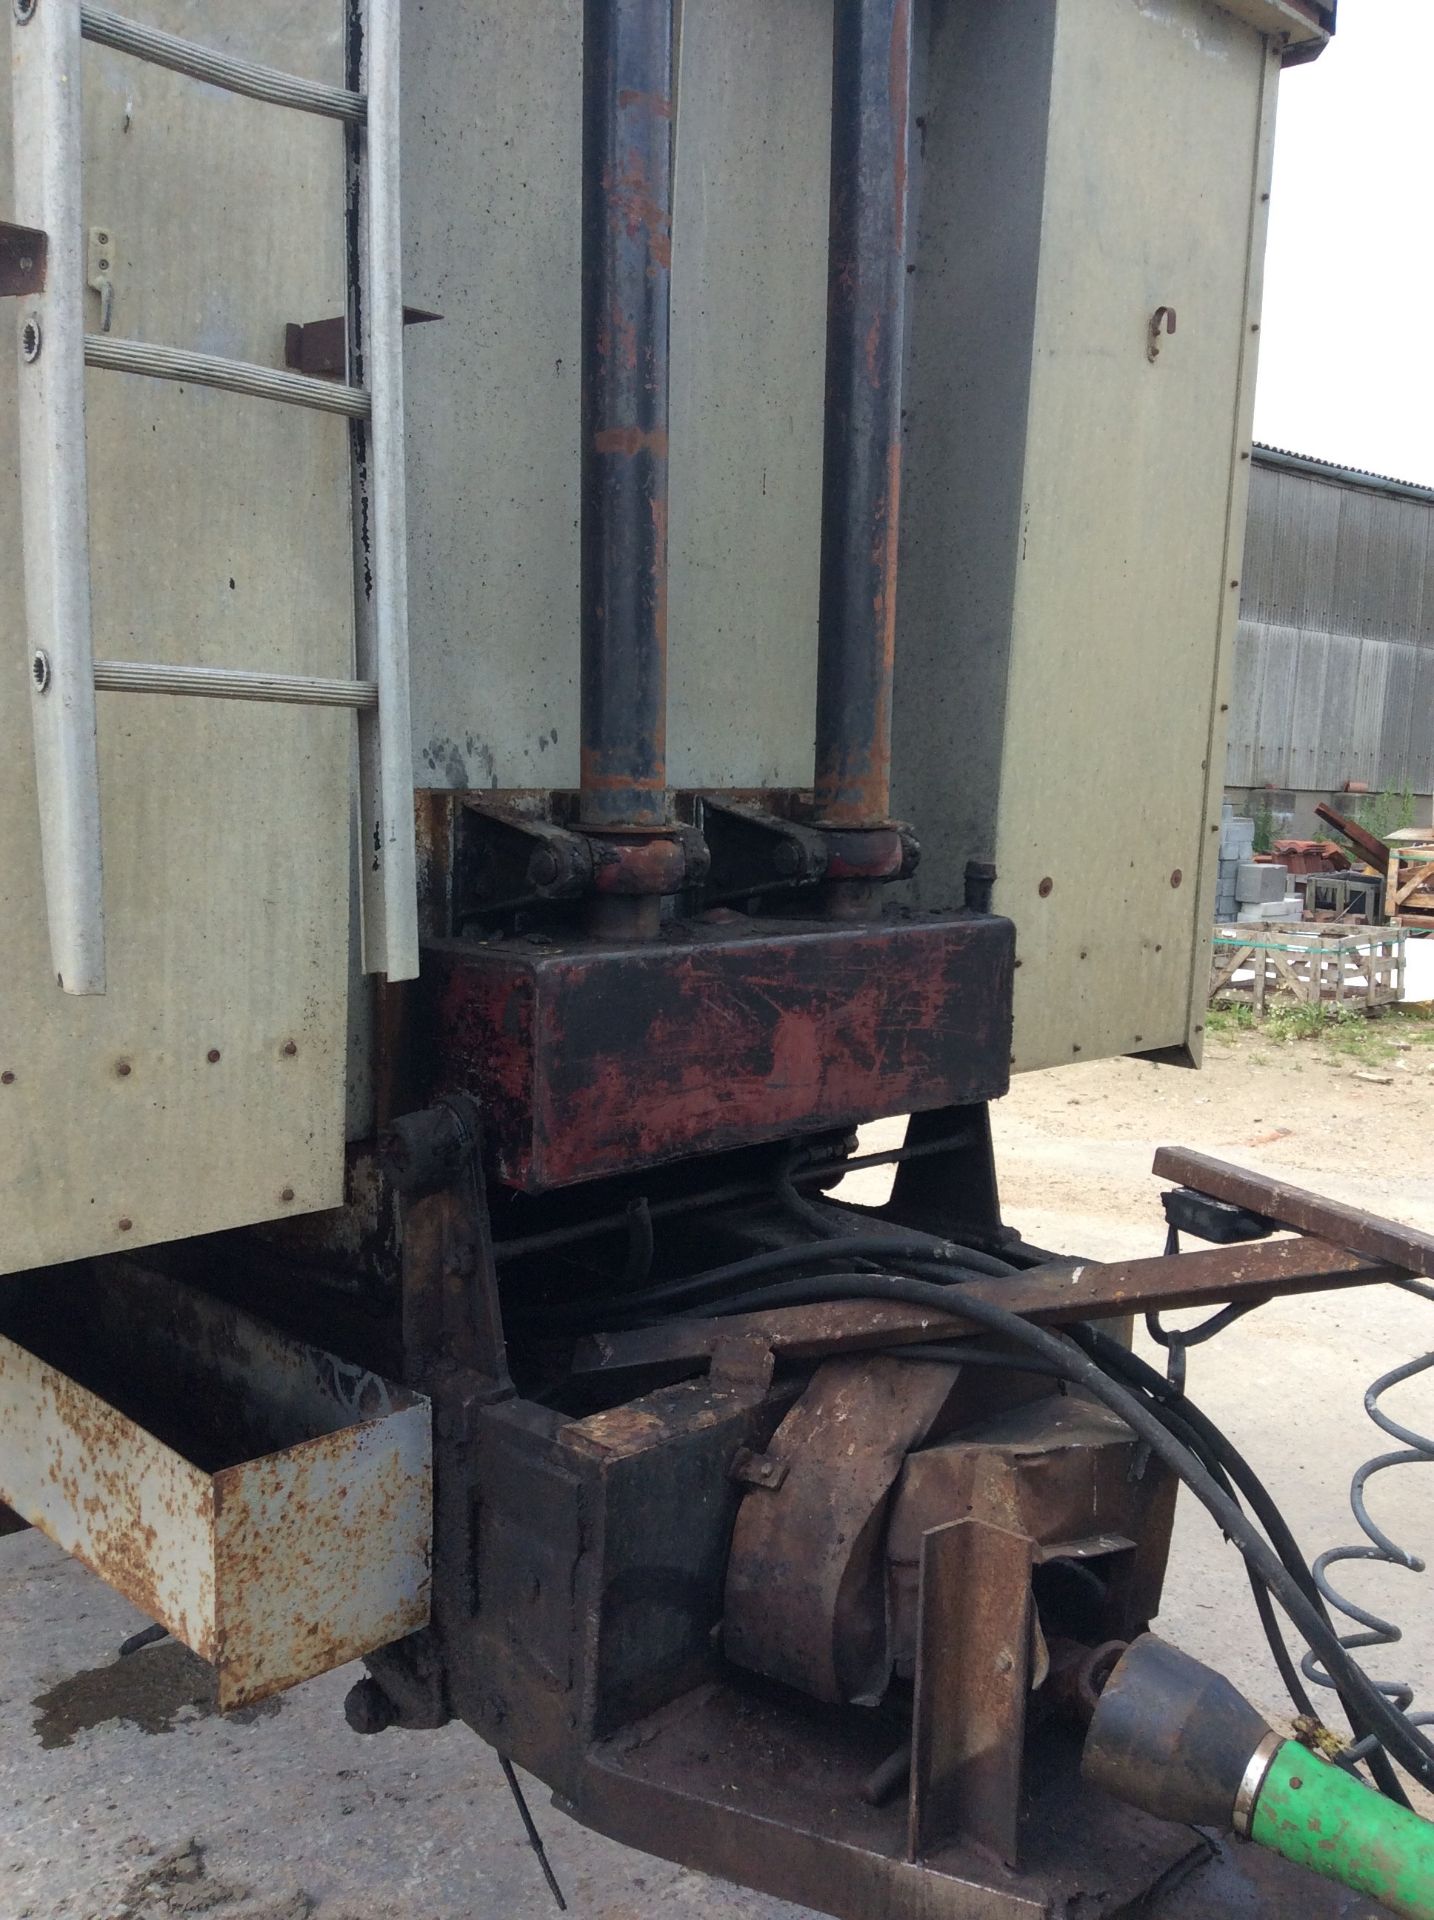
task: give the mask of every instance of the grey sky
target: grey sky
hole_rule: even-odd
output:
[[[1284,75],[1279,107],[1256,417],[1257,439],[1312,455],[1434,486],[1434,386],[1427,335],[1434,312],[1434,257],[1429,210],[1430,89],[1434,84],[1434,0],[1341,0],[1338,35],[1318,61]]]

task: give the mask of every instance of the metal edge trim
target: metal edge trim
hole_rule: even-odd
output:
[[[1247,1764],[1234,1801],[1232,1824],[1237,1835],[1248,1839],[1257,1802],[1275,1757],[1285,1743],[1284,1737],[1272,1730],[1261,1740]]]

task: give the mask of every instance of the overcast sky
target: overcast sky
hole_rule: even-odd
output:
[[[1285,73],[1280,94],[1256,415],[1258,440],[1347,465],[1434,485],[1434,226],[1430,216],[1431,135],[1434,131],[1434,0],[1341,0],[1337,37],[1316,62]]]

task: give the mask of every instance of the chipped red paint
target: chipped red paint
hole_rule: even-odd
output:
[[[811,922],[679,924],[646,948],[581,942],[560,948],[513,940],[491,948],[444,942],[426,954],[423,987],[437,1058],[434,1091],[469,1090],[481,1100],[499,1175],[512,1185],[535,1190],[798,1132],[996,1097],[1008,1086],[1013,931],[1008,922],[960,915],[847,926]]]

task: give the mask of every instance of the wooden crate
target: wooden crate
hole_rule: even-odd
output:
[[[1389,836],[1390,854],[1387,881],[1386,901],[1388,916],[1392,923],[1427,927],[1434,924],[1434,832],[1410,829]]]
[[[1214,939],[1211,1003],[1248,1005],[1261,1014],[1271,999],[1370,1009],[1398,1002],[1403,995],[1406,935],[1397,928],[1368,928],[1348,933],[1268,924],[1217,928]]]

